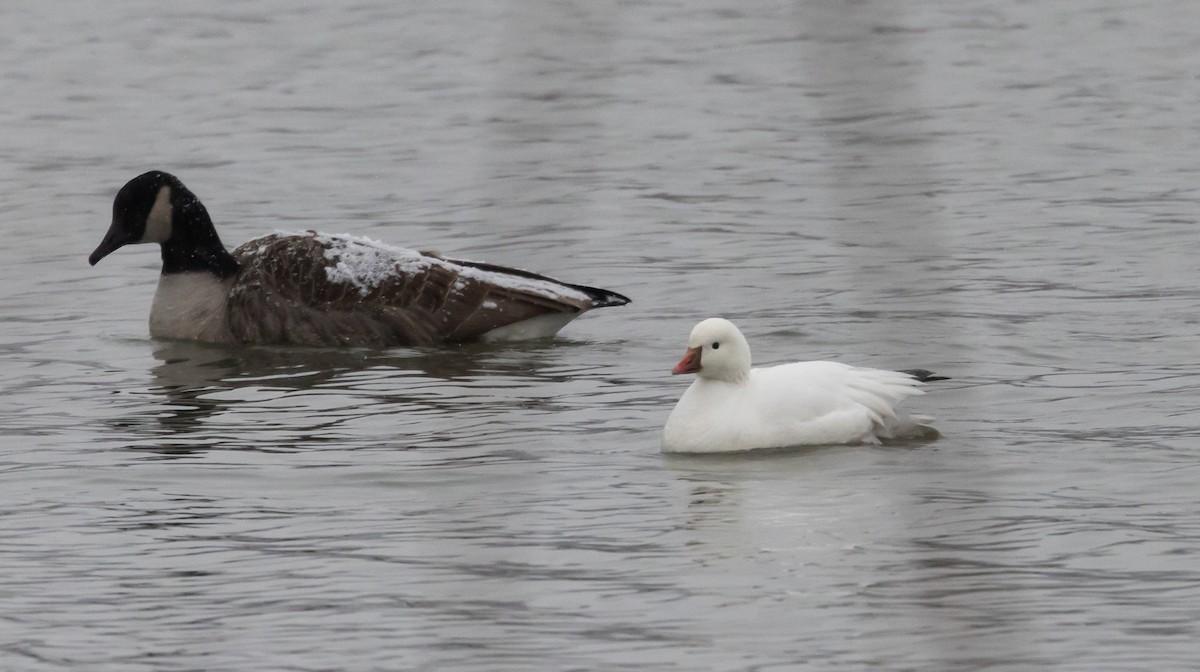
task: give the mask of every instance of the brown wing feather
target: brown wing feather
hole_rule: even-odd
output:
[[[451,261],[434,258],[422,264],[396,257],[387,273],[377,274],[370,284],[355,284],[331,271],[338,258],[329,258],[330,236],[274,234],[242,245],[233,252],[241,266],[228,303],[230,329],[237,340],[246,343],[381,347],[475,340],[487,331],[547,313],[581,312],[593,306],[585,297],[552,297],[497,283],[487,275],[505,271],[490,265],[486,273],[472,272]]]

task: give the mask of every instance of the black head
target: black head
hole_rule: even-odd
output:
[[[172,219],[171,206],[171,186],[182,186],[178,179],[171,175],[160,171],[151,171],[132,179],[122,187],[114,199],[111,225],[103,240],[89,258],[89,263],[93,265],[112,252],[127,244],[161,242],[169,239]]]
[[[173,175],[160,171],[150,171],[131,180],[121,188],[114,199],[112,223],[105,237],[88,259],[93,266],[109,254],[128,244],[157,243],[162,246],[165,273],[199,270],[211,271],[224,276],[236,270],[236,264],[223,247],[203,204]]]

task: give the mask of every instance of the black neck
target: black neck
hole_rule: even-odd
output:
[[[192,193],[180,184],[174,187],[171,192],[172,218],[172,229],[171,238],[161,244],[162,274],[202,271],[212,273],[221,278],[230,277],[239,270],[239,264],[225,248],[219,238],[205,207]]]

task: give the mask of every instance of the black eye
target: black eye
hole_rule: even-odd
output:
[[[720,343],[718,342],[713,342],[711,346],[711,348],[715,350],[719,349]]]

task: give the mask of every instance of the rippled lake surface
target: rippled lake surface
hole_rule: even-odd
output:
[[[7,670],[1192,670],[1200,658],[1200,443],[1197,439],[1200,167],[1200,4],[1187,0],[958,3],[937,1],[391,3],[209,2],[52,3],[15,0],[0,7],[0,228],[0,668]],[[159,266],[155,249],[125,248],[91,269],[85,260],[108,226],[112,196],[128,178],[155,167],[177,173],[205,202],[229,245],[278,229],[343,232],[535,270],[629,294],[635,303],[587,314],[552,341],[515,346],[355,351],[214,347],[149,340],[146,320]],[[696,320],[723,314],[744,328],[760,364],[819,357],[884,368],[925,367],[953,377],[907,407],[939,417],[941,440],[907,445],[820,448],[702,459],[660,455],[658,430],[688,381],[668,374]]]

